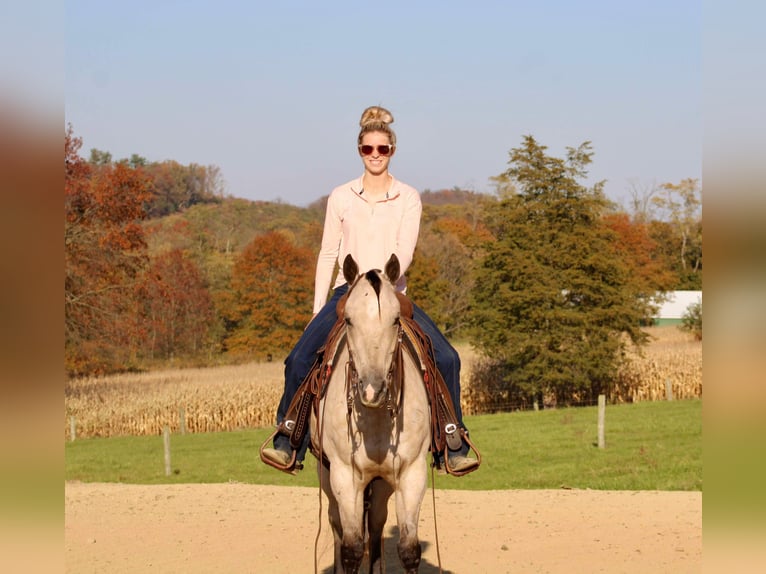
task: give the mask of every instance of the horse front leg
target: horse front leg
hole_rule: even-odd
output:
[[[333,493],[331,488],[328,469],[322,466],[322,462],[318,462],[318,470],[320,485],[328,501],[328,517],[332,532],[334,541],[334,563],[333,574],[343,574],[341,553],[342,537],[342,527],[337,500]]]
[[[402,472],[397,482],[398,486],[396,492],[396,510],[400,536],[397,548],[399,556],[407,574],[417,573],[421,558],[421,547],[418,537],[418,528],[419,514],[427,483],[427,472],[425,456],[418,460]]]
[[[364,537],[362,520],[364,507],[364,488],[354,482],[353,471],[349,468],[335,468],[340,465],[335,464],[331,467],[330,486],[337,505],[341,528],[340,559],[342,570],[345,574],[358,574],[364,555]],[[335,569],[338,569],[337,559],[338,555],[336,550],[336,560]]]

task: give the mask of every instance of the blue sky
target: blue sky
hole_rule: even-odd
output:
[[[83,156],[96,147],[122,159],[136,153],[154,161],[166,160],[220,166],[232,196],[307,205],[363,171],[355,149],[360,112],[368,105],[381,104],[393,111],[399,146],[391,167],[393,175],[421,190],[458,187],[491,192],[489,178],[507,169],[508,152],[530,133],[555,156],[589,139],[595,152],[590,181],[607,180],[606,193],[624,204],[630,189],[702,177],[702,6],[693,0],[629,2],[599,1],[479,2],[392,0],[385,2],[179,2],[138,0],[128,3],[73,1],[65,4],[65,120],[84,141]]]

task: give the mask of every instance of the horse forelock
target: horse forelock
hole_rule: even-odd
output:
[[[365,275],[365,277],[372,286],[377,296],[380,297],[380,291],[382,283],[379,274],[379,270],[369,270]]]
[[[365,278],[372,287],[375,292],[377,300],[378,310],[378,314],[380,317],[381,309],[380,295],[382,283],[379,273],[379,270],[368,270],[364,275]]]

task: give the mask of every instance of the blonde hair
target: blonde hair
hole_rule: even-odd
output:
[[[358,138],[358,145],[361,145],[362,141],[364,135],[371,132],[382,132],[388,135],[391,145],[396,148],[396,137],[395,133],[388,125],[394,121],[393,115],[385,108],[378,106],[372,106],[365,109],[359,122],[361,127]]]

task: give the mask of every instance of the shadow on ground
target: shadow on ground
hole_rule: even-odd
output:
[[[398,526],[393,526],[390,536],[384,536],[384,552],[385,574],[401,574],[402,568],[397,551],[397,544],[399,537],[399,533]],[[441,571],[438,564],[434,564],[422,557],[419,569],[419,574],[453,574],[451,570],[447,569],[443,563]],[[369,562],[367,554],[365,555],[360,572],[369,572]],[[426,552],[433,544],[430,542],[421,540],[422,553],[424,556]],[[322,571],[321,574],[333,574],[333,568],[329,567]]]

